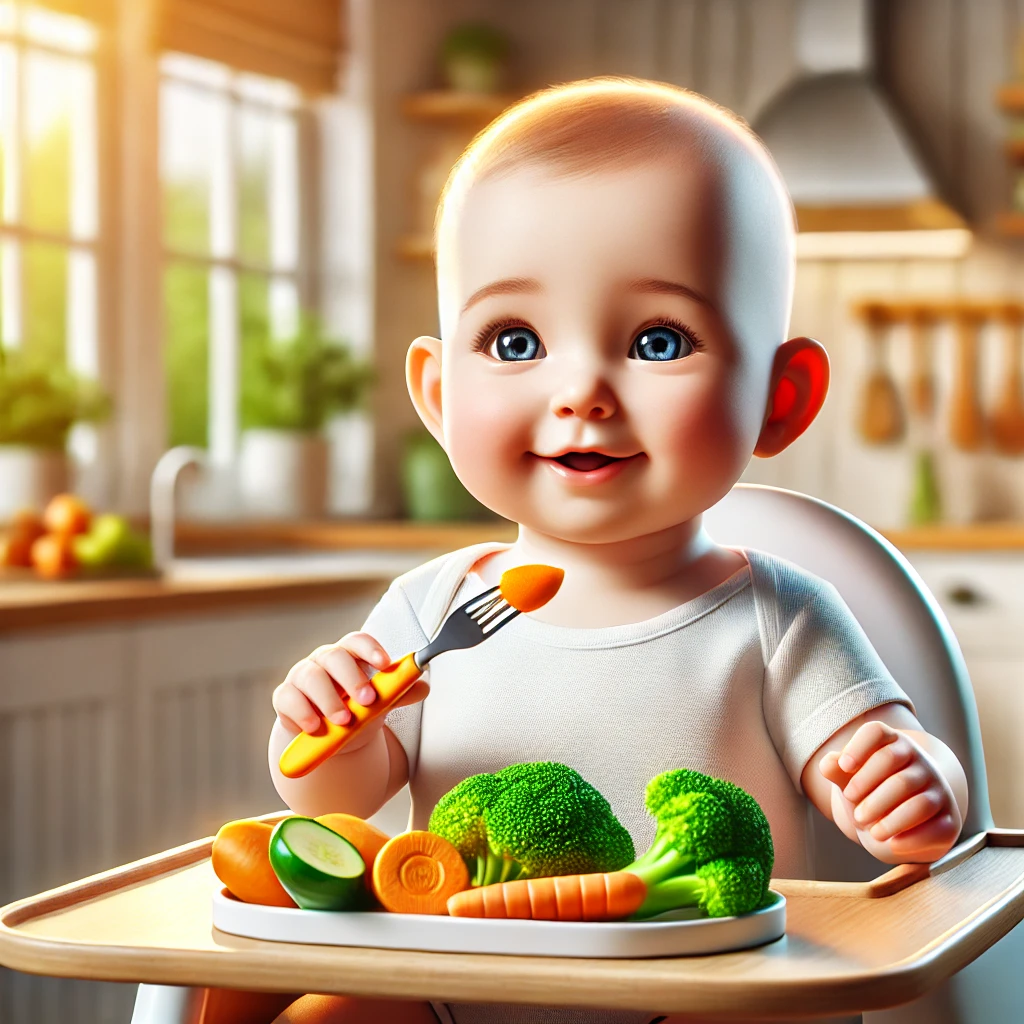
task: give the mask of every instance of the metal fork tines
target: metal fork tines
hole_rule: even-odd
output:
[[[473,647],[520,613],[501,596],[500,587],[495,586],[466,602],[448,616],[439,632],[427,646],[415,654],[416,663],[422,669],[434,656],[447,651]]]

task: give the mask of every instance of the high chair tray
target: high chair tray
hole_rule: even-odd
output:
[[[1024,918],[1024,832],[993,830],[968,839],[933,866],[904,865],[866,884],[773,880],[773,888],[786,896],[786,935],[782,940],[734,952],[678,957],[623,958],[512,956],[273,942],[227,934],[213,925],[211,893],[218,884],[210,867],[210,838],[0,908],[0,965],[32,973],[100,980],[290,992],[316,992],[453,1002],[505,1002],[627,1009],[721,1017],[770,1018],[839,1015],[889,1007],[918,997],[969,963]]]
[[[213,895],[213,924],[223,932],[270,941],[410,950],[531,956],[606,958],[641,958],[715,953],[743,949],[774,941],[785,933],[785,898],[776,893],[774,904],[746,916],[711,919],[693,914],[680,915],[674,920],[587,923],[520,920],[493,920],[379,912],[323,912],[245,904],[218,888]]]

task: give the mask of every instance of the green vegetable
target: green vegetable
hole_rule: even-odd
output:
[[[685,769],[665,772],[650,781],[646,791],[645,806],[659,823],[654,841],[645,854],[623,869],[641,878],[649,888],[647,898],[634,917],[642,919],[676,909],[696,906],[713,918],[749,913],[770,901],[768,886],[774,861],[774,849],[767,819],[754,797],[730,782]]]
[[[330,829],[311,818],[291,817],[283,820],[274,828],[269,841],[269,853],[271,866],[286,891],[300,908],[315,910],[349,910],[364,906],[366,889],[364,881],[365,863],[354,845]]]
[[[636,855],[630,835],[615,817],[607,800],[573,769],[555,762],[533,762],[513,765],[498,772],[469,777],[449,791],[435,806],[428,825],[430,831],[450,841],[465,859],[474,886],[522,878],[613,871],[623,867]]]

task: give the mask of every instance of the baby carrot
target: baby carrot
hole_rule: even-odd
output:
[[[597,921],[618,920],[629,916],[638,910],[646,898],[647,888],[642,880],[628,871],[524,879],[468,889],[451,896],[447,904],[450,916],[497,918],[512,918],[561,921]]]
[[[373,863],[372,879],[374,893],[385,909],[393,912],[445,915],[448,897],[469,886],[469,875],[465,863],[456,848],[445,839],[426,831],[412,831],[397,835],[384,844]]]

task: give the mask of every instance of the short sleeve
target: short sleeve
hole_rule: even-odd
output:
[[[412,651],[420,650],[428,640],[407,595],[401,585],[393,583],[370,613],[363,626],[363,631],[374,637],[385,649],[392,660],[397,660]],[[421,704],[416,704],[392,710],[386,715],[385,722],[401,743],[411,766],[415,764],[418,751]]]
[[[801,774],[811,756],[830,736],[857,717],[883,704],[897,702],[914,711],[912,702],[891,676],[858,622],[833,585],[787,562],[761,555],[757,571],[752,573],[765,659],[763,708],[768,731],[796,788],[801,789]]]

